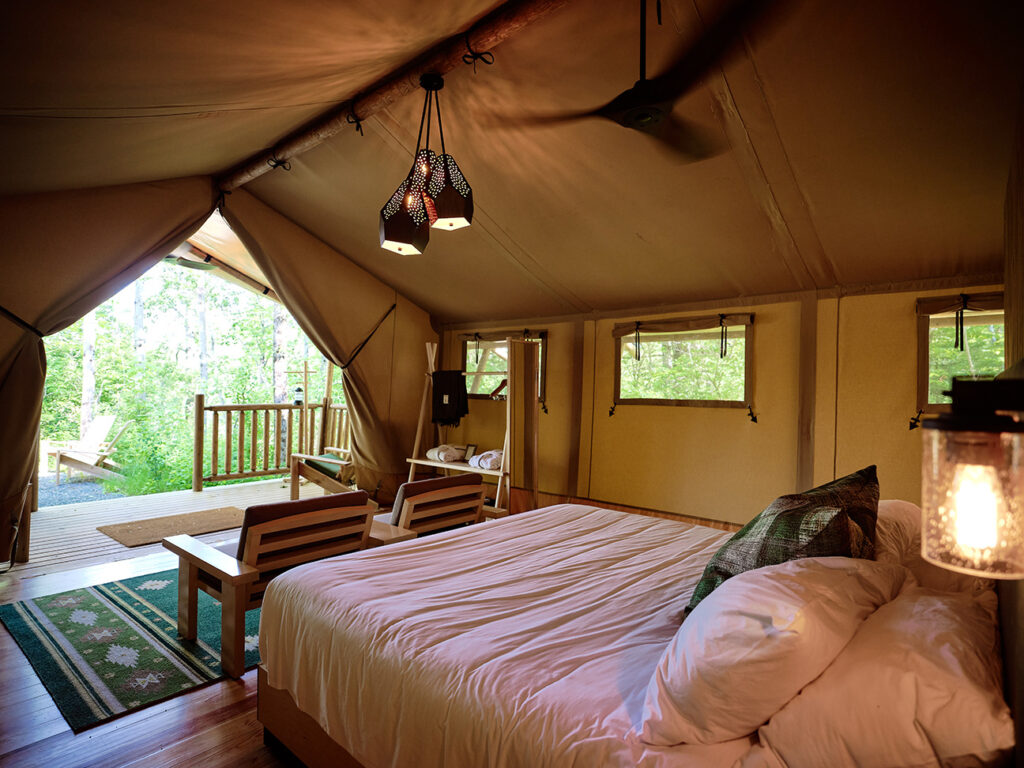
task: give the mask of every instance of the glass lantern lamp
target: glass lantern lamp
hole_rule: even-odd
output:
[[[991,578],[1024,579],[1024,379],[1012,378],[980,379],[954,378],[952,388],[952,413],[924,420],[922,468],[922,556],[931,563],[958,572]]]

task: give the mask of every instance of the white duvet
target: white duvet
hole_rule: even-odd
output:
[[[651,747],[637,739],[646,687],[663,651],[679,627],[679,616],[708,559],[731,534],[699,526],[577,505],[559,505],[500,520],[297,568],[272,581],[261,613],[260,648],[271,686],[288,690],[298,705],[367,768],[386,766],[650,766],[731,765],[750,749],[753,737],[710,746]]]

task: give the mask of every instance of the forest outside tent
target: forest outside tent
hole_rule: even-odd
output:
[[[321,399],[328,365],[280,304],[216,278],[207,272],[181,268],[166,260],[74,325],[46,340],[49,366],[42,412],[41,435],[44,441],[74,441],[98,414],[115,414],[117,427],[130,423],[116,450],[125,482],[105,481],[130,495],[189,488],[192,479],[194,394],[204,393],[209,404],[293,403],[303,385],[302,376],[294,374],[310,363],[310,397]],[[340,382],[336,382],[332,398],[335,404],[345,402]],[[263,440],[263,423],[258,424],[259,440]]]

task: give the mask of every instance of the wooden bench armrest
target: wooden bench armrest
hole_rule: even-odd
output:
[[[412,539],[418,537],[415,531],[390,524],[381,519],[374,519],[372,523],[369,538],[369,542],[371,546],[377,546]],[[385,513],[387,517],[390,517],[390,513]]]
[[[186,534],[164,538],[161,545],[205,572],[214,575],[224,583],[233,584],[243,584],[256,581],[260,574],[259,570],[224,553],[205,543]]]
[[[348,466],[351,462],[344,459],[313,455],[293,452],[291,456],[293,460],[311,460],[331,464],[336,464],[340,466]]]

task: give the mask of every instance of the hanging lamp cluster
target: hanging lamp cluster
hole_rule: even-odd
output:
[[[381,247],[399,254],[421,254],[428,243],[430,229],[454,230],[470,226],[473,214],[473,202],[472,191],[454,158],[446,152],[438,93],[444,84],[443,76],[435,73],[428,73],[420,76],[420,85],[426,90],[413,164],[408,174],[381,210],[379,227]],[[433,114],[435,114],[442,153],[438,155],[429,148]]]

